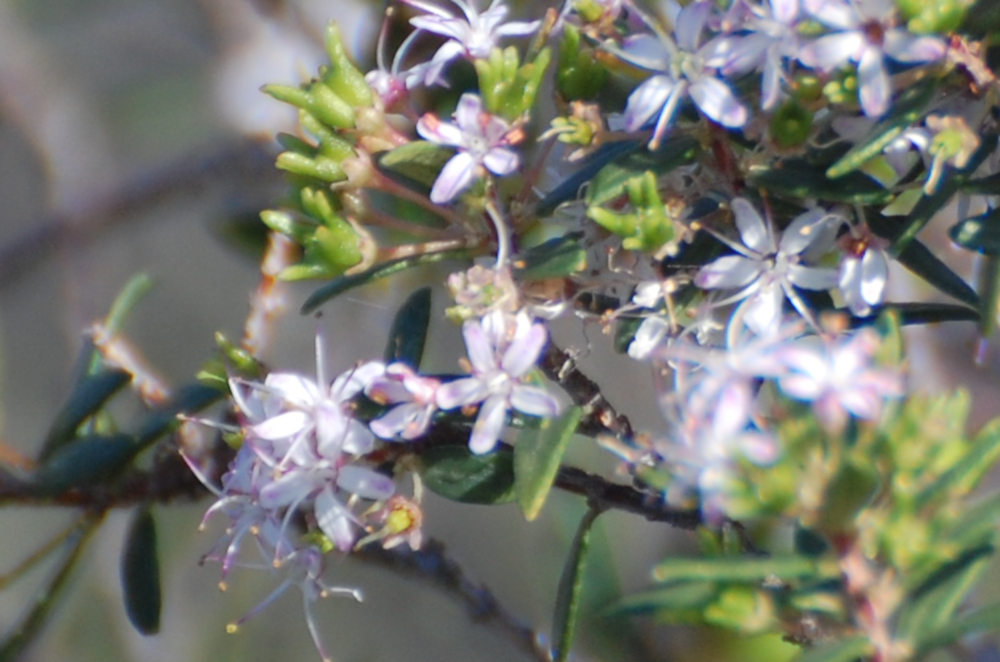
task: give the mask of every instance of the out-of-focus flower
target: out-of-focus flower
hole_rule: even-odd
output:
[[[733,242],[721,236],[716,236],[739,254],[723,256],[700,268],[694,283],[704,289],[738,289],[737,293],[724,300],[720,304],[743,300],[737,313],[756,334],[774,333],[780,323],[783,300],[787,297],[800,314],[811,320],[809,310],[794,289],[827,290],[837,286],[837,273],[835,269],[808,265],[809,258],[829,252],[843,219],[820,208],[812,209],[797,216],[776,241],[772,225],[764,220],[750,202],[742,198],[736,198],[730,203],[743,245]]]
[[[857,64],[859,100],[864,114],[875,118],[882,115],[889,109],[892,93],[888,70],[885,61],[886,56],[906,64],[934,61],[944,56],[947,48],[945,42],[936,37],[925,35],[914,35],[904,28],[896,26],[896,8],[892,0],[803,0],[806,11],[818,20],[836,30],[804,46],[798,53],[798,58],[804,65],[829,71],[850,61]]]
[[[504,425],[508,409],[512,408],[531,416],[550,417],[557,415],[561,408],[558,401],[547,389],[526,383],[525,378],[534,367],[548,338],[546,327],[540,323],[533,323],[525,312],[511,316],[499,311],[493,311],[480,320],[469,320],[462,327],[472,371],[471,376],[443,384],[437,391],[438,406],[447,409],[482,403],[469,442],[470,449],[477,454],[487,453],[495,447]]]
[[[508,147],[515,142],[516,137],[509,124],[501,118],[484,111],[480,97],[469,92],[461,96],[454,116],[456,124],[443,122],[433,113],[424,115],[417,123],[417,131],[426,140],[438,144],[457,147],[458,151],[446,164],[435,181],[430,194],[431,201],[437,204],[443,204],[452,200],[477,178],[483,176],[485,169],[501,176],[514,172],[519,166],[518,154]]]
[[[783,392],[791,397],[813,403],[817,415],[828,428],[834,431],[842,430],[850,414],[870,421],[879,418],[886,400],[901,397],[904,392],[902,376],[897,370],[878,366],[874,358],[880,342],[877,332],[870,328],[865,328],[850,336],[827,340],[817,337],[805,338],[781,348],[777,356],[788,371],[779,378],[779,384]]]
[[[729,56],[723,43],[713,40],[702,46],[701,40],[704,29],[714,6],[711,0],[696,0],[682,9],[672,1],[668,6],[674,28],[674,39],[662,33],[655,35],[641,34],[626,39],[623,49],[616,53],[620,58],[636,66],[655,73],[635,89],[628,99],[625,111],[625,130],[637,131],[655,116],[658,116],[648,148],[656,150],[682,99],[688,94],[701,111],[711,119],[727,127],[736,128],[745,125],[748,115],[747,108],[736,98],[727,84],[717,77],[718,69],[727,63]]]
[[[538,30],[541,21],[524,22],[516,21],[504,23],[509,9],[502,0],[493,0],[487,9],[480,14],[472,2],[462,0],[450,0],[463,14],[459,15],[424,0],[401,0],[406,4],[425,11],[427,15],[413,17],[409,22],[420,30],[449,38],[437,51],[423,73],[425,84],[430,85],[440,82],[442,72],[447,63],[458,57],[464,56],[473,59],[487,58],[502,37],[530,35]]]

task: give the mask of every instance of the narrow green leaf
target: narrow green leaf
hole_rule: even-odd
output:
[[[973,179],[967,181],[961,184],[961,190],[965,193],[995,195],[1000,193],[1000,173],[994,173],[985,177]]]
[[[919,240],[913,240],[907,244],[897,256],[897,260],[905,267],[916,275],[941,291],[973,307],[979,307],[980,299],[976,291],[941,260]]]
[[[583,583],[583,576],[586,565],[590,534],[595,520],[603,511],[592,506],[585,514],[579,525],[571,545],[570,553],[563,568],[558,587],[553,619],[551,658],[557,662],[563,662],[569,655],[578,615]]]
[[[643,145],[638,141],[620,141],[604,145],[586,159],[578,170],[560,183],[537,204],[532,215],[541,218],[549,216],[563,203],[577,198],[584,186],[588,184],[602,168],[616,159],[621,158],[638,151]]]
[[[541,511],[554,480],[567,446],[575,431],[582,415],[582,408],[573,406],[556,419],[543,419],[536,429],[523,431],[514,449],[514,484],[519,504],[527,520],[532,522]]]
[[[467,257],[474,251],[469,248],[461,248],[402,258],[381,263],[363,272],[339,277],[320,287],[309,296],[301,308],[301,314],[310,314],[327,301],[346,291],[416,266],[433,263],[448,259],[457,259]]]
[[[622,158],[615,160],[601,168],[590,182],[587,188],[585,198],[588,206],[599,206],[625,193],[627,183],[636,177],[643,176],[647,171],[657,175],[667,173],[680,166],[689,163],[693,157],[697,144],[690,136],[678,135],[666,140],[658,151],[652,152],[644,150],[625,154]]]
[[[426,141],[417,140],[405,144],[382,154],[377,160],[377,164],[380,170],[385,171],[389,174],[397,174],[428,189],[432,186],[446,162],[453,156],[453,151]]]
[[[807,650],[798,660],[798,662],[855,662],[860,659],[868,658],[873,652],[873,646],[868,638],[862,636],[843,639],[831,644],[818,646]]]
[[[858,169],[872,158],[880,154],[902,131],[915,123],[925,112],[937,88],[937,79],[930,77],[923,82],[905,90],[893,104],[892,110],[888,116],[873,127],[867,136],[861,140],[842,157],[827,169],[826,176],[831,179],[840,178]]]
[[[979,547],[992,540],[996,533],[996,525],[1000,518],[1000,491],[980,501],[965,507],[957,520],[953,522],[941,536],[942,540],[947,540],[960,548],[966,548]]]
[[[998,324],[998,308],[1000,308],[1000,257],[993,255],[988,255],[981,258],[981,264],[977,276],[977,285],[979,289],[981,302],[979,306],[980,314],[979,331],[981,338],[989,338],[996,332]]]
[[[772,193],[797,199],[811,199],[820,198],[825,200],[866,205],[879,205],[887,203],[893,195],[866,175],[858,172],[851,172],[834,181],[828,178],[825,172],[809,162],[801,159],[790,159],[779,162],[772,166],[751,171],[749,179],[753,186],[764,189]]]
[[[128,315],[137,304],[153,287],[153,279],[147,274],[142,273],[132,276],[116,297],[105,320],[104,326],[110,336],[120,332]]]
[[[126,613],[133,626],[144,636],[159,632],[162,599],[161,594],[160,569],[158,557],[156,525],[148,504],[137,509],[127,530],[122,552],[120,567],[120,576]]]
[[[149,414],[136,434],[136,440],[141,449],[173,430],[179,425],[178,414],[190,414],[202,410],[222,398],[225,393],[217,388],[197,383],[185,385],[176,391],[169,401]]]
[[[532,247],[523,252],[515,264],[519,270],[519,276],[526,280],[538,280],[564,277],[581,271],[587,267],[587,253],[580,243],[581,235],[575,233],[554,238]]]
[[[879,315],[885,312],[893,312],[899,316],[899,323],[903,325],[923,324],[958,321],[976,321],[980,319],[978,310],[965,305],[926,303],[910,303],[886,304],[876,308],[870,316],[863,318],[855,318],[856,324],[866,324],[876,320]]]
[[[0,644],[0,661],[7,662],[21,659],[21,655],[26,647],[36,638],[50,613],[68,586],[68,582],[85,545],[102,520],[105,513],[90,511],[78,520],[76,528],[66,539],[66,556],[59,565],[51,580],[35,594],[32,607],[16,625]]]
[[[72,440],[81,424],[101,409],[108,400],[131,381],[131,376],[127,372],[115,369],[108,369],[83,378],[75,387],[69,397],[56,414],[43,443],[38,460],[43,463],[50,458],[52,454]]]
[[[967,552],[951,562],[946,564],[921,584],[905,601],[897,629],[899,636],[905,640],[916,641],[926,633],[934,631],[948,624],[953,618],[955,613],[990,564],[993,551],[992,546],[985,546]]]
[[[115,435],[113,436],[91,436],[79,438],[55,451],[50,458],[35,471],[33,478],[35,493],[44,496],[53,496],[61,494],[71,489],[81,488],[100,484],[116,477],[129,463],[141,449],[132,437],[127,435]]]
[[[989,255],[1000,255],[1000,209],[994,209],[981,215],[964,219],[950,228],[949,235],[954,242],[966,249]]]
[[[918,510],[941,499],[961,497],[972,491],[985,473],[991,469],[1000,457],[1000,418],[988,422],[974,438],[968,451],[963,458],[916,496],[913,509]]]
[[[695,579],[702,581],[731,582],[757,582],[773,578],[785,581],[804,578],[813,579],[834,579],[840,577],[840,569],[835,561],[816,559],[808,556],[788,555],[789,556],[755,557],[679,558],[671,558],[658,564],[653,571],[653,576],[656,582],[688,581]]]
[[[385,363],[402,362],[415,369],[419,367],[423,353],[430,321],[431,303],[431,287],[425,287],[417,290],[410,295],[396,313],[390,332],[384,356]]]
[[[673,612],[681,618],[701,615],[705,607],[714,602],[718,594],[718,587],[715,582],[694,580],[646,591],[627,596],[614,608],[614,612],[622,612],[630,614]]]
[[[935,632],[925,633],[914,649],[914,657],[918,657],[928,651],[948,645],[967,635],[976,633],[1000,630],[1000,604],[978,609],[953,619]]]
[[[428,488],[446,498],[463,503],[491,504],[513,501],[515,497],[514,486],[513,453],[508,447],[501,447],[485,455],[475,455],[465,446],[449,445],[430,448],[420,454],[423,465],[421,477]]]

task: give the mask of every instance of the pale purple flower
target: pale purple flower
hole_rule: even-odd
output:
[[[850,415],[869,420],[878,419],[887,399],[902,397],[904,393],[902,376],[899,371],[877,365],[875,358],[880,342],[878,335],[872,328],[865,328],[850,336],[827,340],[817,337],[804,338],[779,350],[778,358],[788,371],[778,379],[781,390],[790,397],[811,402],[820,420],[832,431],[841,431]]]
[[[656,150],[682,99],[688,95],[707,117],[727,127],[736,128],[743,126],[748,119],[748,110],[735,96],[727,84],[717,77],[719,68],[725,65],[728,59],[727,43],[716,39],[701,46],[702,33],[715,5],[711,0],[696,0],[680,10],[675,2],[667,5],[673,14],[674,38],[662,33],[656,35],[642,34],[626,38],[622,51],[615,51],[620,58],[636,66],[652,71],[653,75],[634,90],[628,99],[625,111],[625,130],[637,131],[655,116],[657,117],[649,148]]]
[[[386,414],[370,422],[370,427],[375,434],[384,439],[394,439],[413,440],[425,434],[430,425],[434,413],[437,409],[436,398],[440,381],[433,378],[421,376],[406,364],[397,362],[387,366],[384,374],[372,381],[366,389],[366,396],[381,404],[396,404]]]
[[[871,314],[873,306],[882,304],[888,279],[888,256],[885,250],[888,246],[888,242],[873,235],[867,226],[856,227],[852,226],[850,232],[840,239],[840,243],[844,251],[840,266],[838,286],[850,311],[857,316],[866,316]]]
[[[423,0],[401,0],[406,4],[425,11],[427,15],[412,18],[409,23],[420,30],[443,36],[448,39],[436,52],[424,74],[425,84],[430,85],[439,82],[445,65],[454,59],[462,56],[472,59],[483,59],[488,57],[501,38],[505,37],[529,35],[537,31],[542,21],[524,22],[517,21],[504,23],[509,9],[502,0],[493,0],[487,9],[480,13],[472,2],[464,0],[450,0],[461,11],[461,15]]]
[[[457,147],[458,151],[445,165],[432,187],[430,198],[435,204],[443,204],[452,200],[475,180],[484,175],[484,169],[502,177],[513,172],[519,167],[519,158],[516,152],[507,147],[516,140],[508,123],[501,118],[484,111],[480,97],[469,92],[461,96],[454,116],[456,124],[442,122],[434,113],[426,114],[417,122],[417,131],[424,139],[437,144]]]
[[[889,108],[892,93],[888,70],[885,61],[886,57],[905,63],[916,63],[934,61],[944,56],[947,48],[944,41],[934,36],[914,35],[904,28],[896,25],[896,9],[892,0],[803,0],[806,11],[818,20],[836,30],[809,43],[799,51],[798,58],[805,65],[827,71],[841,66],[849,61],[857,64],[860,104],[865,115],[876,117],[883,115]]]
[[[481,320],[471,320],[464,323],[463,332],[472,371],[471,376],[443,384],[437,389],[437,404],[442,410],[482,403],[469,442],[470,449],[477,454],[487,453],[495,447],[505,423],[507,411],[512,408],[530,416],[549,417],[557,415],[561,408],[559,402],[547,389],[527,383],[526,378],[535,365],[547,340],[547,330],[543,324],[532,322],[525,312],[510,316],[496,309]]]
[[[811,313],[795,289],[828,290],[837,285],[837,271],[831,268],[808,265],[810,260],[829,251],[843,219],[820,208],[815,208],[797,216],[777,241],[773,228],[745,198],[734,198],[731,204],[742,245],[719,235],[715,235],[738,254],[721,257],[702,267],[695,278],[695,284],[702,289],[735,289],[739,291],[719,304],[743,300],[733,318],[742,318],[749,328],[759,334],[773,333],[781,322],[783,301],[786,297],[801,315],[811,321]]]

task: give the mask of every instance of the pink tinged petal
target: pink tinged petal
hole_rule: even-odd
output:
[[[713,3],[709,0],[696,0],[680,11],[674,26],[674,32],[678,46],[683,50],[691,52],[695,51],[703,30],[713,8]]]
[[[718,438],[729,438],[748,426],[752,400],[752,395],[748,384],[742,380],[736,379],[724,385],[718,397],[712,419],[712,433]]]
[[[293,471],[286,474],[262,488],[258,496],[260,506],[268,510],[282,507],[299,502],[303,499],[316,487],[315,483],[307,478],[302,471]]]
[[[770,0],[771,12],[773,17],[778,21],[784,24],[790,24],[798,17],[799,7],[799,0]]]
[[[776,56],[770,57],[766,58],[762,74],[761,101],[761,106],[763,110],[770,110],[777,103],[780,93],[780,85],[783,73],[780,58]]]
[[[672,119],[679,104],[687,90],[688,84],[686,80],[677,82],[671,91],[660,113],[648,146],[650,150],[656,150]]]
[[[698,54],[701,58],[705,67],[719,69],[726,76],[747,72],[755,68],[762,60],[767,49],[773,42],[772,38],[764,34],[754,33],[744,37],[728,36],[714,38],[699,49]]]
[[[505,423],[507,408],[506,398],[493,396],[487,399],[483,404],[480,410],[469,441],[469,449],[476,454],[484,454],[490,452],[496,445]]]
[[[824,70],[830,70],[840,66],[849,60],[857,60],[859,52],[865,47],[865,38],[862,32],[857,31],[830,34],[822,37],[803,47],[798,54],[798,59],[807,66]]]
[[[320,390],[315,382],[300,375],[292,373],[270,373],[264,382],[265,392],[273,392],[275,396],[281,398],[291,405],[299,407],[306,407],[310,406],[322,397]]]
[[[776,440],[771,436],[756,432],[747,432],[740,437],[739,444],[739,448],[747,459],[759,465],[766,465],[773,464],[779,457],[779,446]]]
[[[638,328],[628,348],[628,355],[632,358],[638,360],[645,360],[660,343],[667,334],[670,328],[670,324],[662,318],[654,316],[645,319]]]
[[[734,198],[731,202],[731,207],[740,237],[744,245],[761,255],[773,253],[777,250],[771,230],[754,206],[744,198]]]
[[[496,347],[495,342],[503,333],[503,326],[494,324],[496,320],[488,316],[481,321],[473,320],[465,322],[463,326],[463,334],[470,362],[475,371],[484,373],[494,371],[498,368],[495,356]],[[489,329],[483,327],[488,324]]]
[[[525,36],[537,32],[542,22],[540,19],[533,22],[513,21],[499,27],[493,32],[498,36]]]
[[[837,286],[838,280],[838,275],[837,270],[833,268],[817,267],[811,267],[799,265],[791,265],[788,269],[787,281],[798,287],[809,290],[818,291],[828,290]]]
[[[934,61],[944,57],[947,49],[945,42],[938,38],[930,36],[916,36],[901,28],[894,28],[885,34],[883,45],[883,50],[885,54],[900,62],[911,63]]]
[[[463,42],[466,38],[469,32],[468,22],[450,17],[443,20],[436,18],[421,16],[410,18],[410,24],[415,28],[450,38],[459,42]]]
[[[392,440],[398,438],[409,440],[419,437],[426,431],[430,421],[430,416],[434,407],[423,406],[410,403],[395,407],[380,418],[371,421],[370,428],[375,434],[384,439]]]
[[[512,150],[498,147],[495,147],[488,151],[483,158],[483,163],[487,169],[499,176],[507,175],[515,171],[519,165],[519,158],[517,153]]]
[[[376,379],[382,376],[385,372],[385,365],[378,361],[368,361],[353,368],[338,376],[331,387],[331,393],[336,394],[338,400],[347,400],[359,394],[365,389]]]
[[[843,30],[860,27],[861,22],[860,17],[854,9],[848,3],[841,0],[806,0],[804,4],[806,10],[820,21],[829,26]]]
[[[511,377],[520,377],[534,366],[547,340],[548,335],[545,325],[538,323],[530,324],[522,331],[520,329],[501,359],[501,369]]]
[[[626,131],[637,131],[657,112],[666,110],[665,105],[679,85],[674,80],[665,75],[655,75],[645,81],[629,95],[624,114]]]
[[[695,278],[695,285],[702,289],[728,289],[741,287],[747,285],[760,276],[762,269],[759,261],[736,255],[727,255],[719,258],[701,268]]]
[[[869,249],[865,253],[861,261],[860,293],[863,300],[870,305],[879,305],[882,301],[888,277],[888,265],[884,253],[878,250]]]
[[[314,507],[318,525],[325,535],[342,551],[348,551],[353,546],[355,538],[349,512],[333,494],[332,490],[328,487],[316,495]]]
[[[451,201],[463,190],[470,185],[477,176],[477,163],[469,153],[459,152],[448,161],[433,185],[430,195],[430,200],[436,204],[444,204]]]
[[[489,388],[485,382],[475,377],[461,379],[443,384],[438,390],[436,396],[438,407],[442,409],[453,409],[457,407],[481,402],[489,396]]]
[[[340,469],[336,482],[338,487],[350,493],[355,494],[363,498],[378,501],[387,499],[395,493],[395,484],[391,477],[365,467],[350,465],[346,465]]]
[[[861,294],[861,271],[860,260],[854,257],[847,257],[841,262],[838,284],[846,303],[853,314],[857,316],[868,316],[872,309]]]
[[[865,114],[870,117],[877,117],[883,115],[889,108],[891,89],[888,72],[885,66],[881,51],[875,48],[866,48],[858,64],[859,96],[861,106]]]
[[[367,426],[356,420],[350,419],[347,424],[347,430],[342,442],[342,451],[357,456],[364,455],[370,452],[374,446],[374,437]]]
[[[444,19],[449,19],[453,18],[453,15],[441,7],[433,3],[422,0],[401,0],[403,3],[421,10],[430,14],[438,16]],[[411,25],[412,23],[413,19],[411,19]]]
[[[484,111],[480,97],[477,95],[469,93],[463,93],[459,101],[456,110],[454,114],[457,125],[464,133],[480,133],[480,118]]]
[[[526,414],[539,417],[552,417],[558,415],[561,409],[560,402],[544,388],[530,385],[516,384],[512,388],[510,399],[511,406],[515,409]]]
[[[633,65],[654,71],[663,71],[668,68],[671,58],[670,52],[659,37],[647,33],[627,37],[624,42],[622,58]]]
[[[416,127],[418,134],[426,140],[438,144],[449,146],[458,146],[462,145],[464,136],[462,130],[454,124],[443,122],[433,113],[429,113],[422,116],[418,121]]]
[[[747,108],[735,97],[729,87],[719,79],[711,77],[703,77],[690,85],[689,92],[693,100],[705,115],[726,127],[735,128],[741,127],[746,123],[748,116]]]
[[[260,423],[250,427],[250,431],[256,436],[269,441],[288,439],[301,432],[308,427],[311,421],[310,415],[301,411],[290,411],[270,418]]]

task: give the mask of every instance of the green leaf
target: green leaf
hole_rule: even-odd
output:
[[[941,291],[973,307],[979,307],[980,303],[979,297],[975,290],[942,261],[919,240],[913,240],[906,245],[896,258],[905,267],[916,275]]]
[[[416,266],[434,263],[448,259],[466,258],[472,253],[472,249],[461,248],[401,258],[380,263],[365,271],[354,274],[342,276],[333,280],[314,291],[307,299],[301,308],[301,314],[310,314],[327,301],[350,289],[360,286]]]
[[[619,611],[631,614],[655,613],[687,619],[700,618],[705,608],[715,600],[719,591],[718,586],[715,582],[694,580],[633,594],[625,598],[614,609],[615,613]]]
[[[872,158],[878,155],[905,129],[911,126],[923,115],[934,96],[937,86],[937,79],[929,76],[926,80],[905,90],[893,104],[890,114],[873,127],[867,136],[860,141],[842,157],[827,169],[826,176],[831,179],[840,178],[858,169]]]
[[[150,635],[159,632],[162,599],[161,594],[160,571],[158,556],[156,526],[149,505],[138,507],[127,530],[123,547],[120,565],[120,579],[122,584],[124,604],[127,616],[134,627],[143,635]]]
[[[35,471],[33,478],[35,493],[44,496],[56,496],[69,490],[97,485],[108,481],[120,474],[141,449],[132,437],[127,435],[114,435],[112,436],[90,436],[79,438],[55,451],[50,458]]]
[[[216,388],[197,383],[192,383],[177,389],[169,401],[151,412],[140,427],[136,435],[137,444],[143,448],[175,429],[180,423],[177,414],[190,414],[201,410],[220,400],[226,393]]]
[[[956,243],[966,249],[989,255],[1000,255],[1000,209],[994,209],[981,215],[964,219],[949,229],[949,237]]]
[[[899,315],[899,320],[902,325],[924,324],[955,321],[979,321],[979,312],[975,309],[968,306],[956,304],[916,303],[887,304],[877,307],[870,317],[861,318],[860,323],[866,323],[877,318],[877,316],[885,312],[892,312]]]
[[[943,627],[934,632],[925,634],[916,645],[913,656],[917,657],[928,651],[948,645],[969,634],[1000,630],[1000,605],[993,605],[981,608],[953,619]]]
[[[67,401],[56,414],[43,443],[38,460],[43,463],[75,437],[77,430],[82,423],[100,410],[108,400],[131,381],[131,375],[127,372],[115,369],[109,369],[84,377],[74,388]]]
[[[801,555],[765,557],[669,558],[653,568],[653,579],[658,582],[689,581],[695,579],[702,581],[729,582],[757,582],[776,577],[783,581],[806,578],[811,579],[837,579],[840,575],[840,569],[835,560],[828,559],[824,560]]]
[[[464,503],[490,504],[509,502],[515,499],[514,482],[513,453],[509,448],[501,447],[485,455],[475,455],[465,446],[449,445],[429,448],[420,455],[424,467],[420,476],[428,488],[445,498]]]
[[[376,160],[380,170],[399,175],[411,182],[416,182],[428,191],[437,178],[445,164],[454,155],[453,151],[431,142],[417,140],[408,143],[384,153]]]
[[[431,302],[431,287],[423,287],[411,294],[395,314],[384,356],[385,363],[402,362],[417,370],[423,354],[430,320]]]
[[[990,545],[967,551],[958,558],[940,568],[907,597],[902,610],[897,628],[900,638],[911,641],[916,641],[928,633],[943,627],[949,623],[967,595],[971,592],[990,563],[993,549]]]
[[[519,504],[527,520],[532,522],[541,511],[559,468],[562,458],[582,416],[582,408],[573,406],[559,417],[551,419],[543,419],[535,430],[524,430],[514,449],[514,484]]]
[[[866,637],[860,636],[843,639],[831,644],[818,646],[809,649],[799,658],[797,662],[852,662],[869,657],[874,652],[871,641]]]
[[[36,638],[50,613],[69,584],[69,580],[86,543],[103,519],[104,511],[90,511],[80,517],[74,530],[66,539],[66,556],[58,566],[51,580],[35,592],[31,608],[0,644],[0,660],[6,661],[22,659],[21,654],[28,645]]]
[[[519,268],[518,275],[525,280],[539,280],[564,277],[583,270],[587,265],[587,250],[580,245],[580,234],[573,233],[550,239],[523,252],[515,264]]]
[[[607,165],[617,159],[626,157],[640,150],[642,144],[637,141],[619,141],[604,145],[586,159],[577,171],[565,179],[543,198],[536,206],[531,215],[541,218],[549,216],[563,203],[577,198],[582,188],[590,183],[594,176]],[[664,146],[658,152],[665,152],[668,146]]]
[[[807,161],[800,159],[782,160],[770,167],[761,167],[750,172],[749,181],[755,187],[783,196],[802,200],[819,198],[824,200],[866,205],[879,205],[887,203],[893,195],[867,176],[858,172],[850,172],[835,180],[829,179],[824,171]]]
[[[120,332],[127,317],[138,303],[153,287],[153,279],[147,274],[142,273],[132,276],[116,297],[105,320],[104,326],[108,334],[112,336]]]
[[[690,162],[694,157],[697,144],[695,140],[687,136],[679,135],[667,139],[657,151],[651,152],[645,150],[637,152],[627,153],[621,158],[604,165],[592,180],[586,190],[585,200],[588,206],[601,205],[625,194],[628,182],[636,177],[644,176],[647,171],[659,176]]]
[[[583,576],[586,564],[591,530],[596,519],[603,511],[592,506],[585,514],[578,527],[559,581],[553,619],[551,658],[557,662],[563,662],[569,655],[578,615],[583,585]]]

